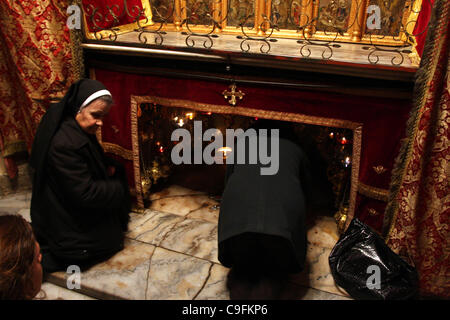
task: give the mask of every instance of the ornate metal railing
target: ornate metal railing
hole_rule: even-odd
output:
[[[251,46],[259,46],[259,52],[263,54],[271,54],[273,46],[281,45],[279,39],[292,39],[298,46],[299,57],[310,58],[312,50],[321,50],[321,54],[317,55],[323,59],[332,59],[336,49],[341,47],[343,42],[363,44],[362,49],[366,51],[368,62],[372,64],[380,63],[380,55],[390,53],[392,65],[398,66],[403,64],[406,55],[411,54],[416,36],[425,32],[428,26],[422,30],[414,30],[422,4],[431,6],[430,0],[201,0],[117,0],[120,4],[107,5],[100,9],[91,4],[83,6],[85,25],[90,25],[86,34],[89,39],[115,41],[120,33],[130,31],[137,32],[139,43],[147,45],[164,45],[168,32],[177,32],[184,37],[186,47],[213,49],[222,35],[234,35],[239,42],[239,50],[245,53],[253,51]],[[123,19],[133,22],[123,25]]]

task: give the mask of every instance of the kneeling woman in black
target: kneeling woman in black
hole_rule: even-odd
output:
[[[231,299],[278,299],[290,273],[300,272],[304,266],[306,255],[306,220],[307,203],[311,197],[311,175],[309,161],[304,151],[295,141],[292,127],[281,122],[264,120],[259,120],[254,129],[278,130],[279,136],[272,138],[278,140],[278,149],[271,150],[270,155],[278,158],[279,169],[273,175],[263,175],[261,170],[264,166],[260,162],[256,163],[227,164],[226,181],[221,203],[218,227],[218,259],[225,266],[231,268],[227,283]],[[269,134],[258,134],[255,130],[254,145],[261,147],[260,139],[270,140]],[[250,159],[250,142],[245,144],[245,156],[241,159]],[[235,144],[236,156],[240,152]],[[245,134],[237,139],[245,139]]]
[[[96,130],[103,125],[103,118],[110,110],[112,103],[112,95],[100,82],[89,79],[82,79],[72,85],[62,101],[50,107],[42,119],[37,131],[32,149],[30,165],[34,170],[31,210],[32,226],[37,239],[40,244],[43,257],[42,265],[45,273],[64,270],[70,265],[77,265],[83,269],[108,258],[123,248],[123,234],[126,230],[129,218],[130,204],[129,190],[123,166],[105,155],[95,136]]]

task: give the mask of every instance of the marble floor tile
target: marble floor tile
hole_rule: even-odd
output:
[[[226,300],[230,298],[226,286],[226,278],[228,270],[217,261],[217,226],[219,211],[211,208],[219,203],[206,195],[178,186],[173,186],[154,195],[151,208],[141,213],[131,213],[125,248],[107,261],[99,264],[81,274],[81,292],[88,296],[103,299],[196,299],[200,300],[215,299]],[[328,257],[339,237],[335,221],[332,217],[317,217],[307,229],[308,246],[306,267],[302,273],[292,276],[288,291],[284,299],[323,300],[350,299],[345,291],[335,285],[328,263]],[[29,221],[29,205],[31,197],[31,192],[23,192],[0,198],[0,212],[19,214]],[[61,272],[50,275],[49,280],[63,288],[59,291],[48,283],[45,287],[49,292],[48,297],[56,299],[77,299],[77,293],[66,289],[67,273]]]
[[[209,274],[212,263],[207,261],[157,247],[151,259],[150,270],[148,277],[148,281],[146,299],[153,300],[192,300],[202,288]]]
[[[307,237],[308,243],[305,269],[302,273],[292,276],[292,278],[295,283],[305,287],[310,287],[325,292],[327,292],[343,296],[349,296],[346,292],[335,284],[329,265],[328,258],[334,246],[339,238],[339,233],[335,221],[333,217],[317,217],[307,231]]]
[[[307,254],[305,266],[305,269],[302,273],[292,276],[292,281],[300,285],[304,286],[339,295],[346,295],[346,293],[336,285],[329,266],[328,259],[331,249],[312,245],[308,243]]]
[[[155,193],[151,194],[149,198],[151,200],[156,200],[164,198],[179,196],[194,195],[201,195],[206,193],[198,191],[197,191],[186,188],[181,186],[176,185],[172,185],[163,190]]]
[[[307,237],[308,241],[311,245],[323,247],[332,249],[338,240],[339,238],[339,233],[337,227],[336,220],[332,217],[322,216],[321,218],[320,216],[315,219],[313,224],[307,229]]]
[[[53,284],[48,282],[44,282],[41,287],[41,291],[33,300],[96,300],[95,298],[76,292],[77,291],[67,289]]]
[[[226,287],[226,280],[229,270],[223,266],[218,264],[213,264],[212,268],[211,268],[209,277],[205,285],[199,293],[195,298],[195,300],[229,300],[229,293]]]
[[[196,219],[185,219],[177,224],[166,236],[164,240],[160,244],[160,246],[172,250],[190,255],[218,263],[217,256],[218,255],[217,248],[217,226],[216,224]]]
[[[159,245],[166,235],[176,224],[184,219],[184,218],[178,215],[167,213],[163,213],[155,211],[150,210],[146,210],[145,214],[132,220],[129,225],[129,232],[125,235],[129,238],[148,243],[157,246]]]
[[[282,300],[353,300],[347,297],[326,292],[311,288],[305,287],[290,283],[286,287],[283,293],[280,298]]]
[[[26,209],[21,209],[16,213],[22,216],[25,220],[31,223],[30,209],[28,208],[24,208]]]
[[[141,300],[145,299],[150,261],[155,248],[154,246],[144,243],[132,240],[126,240],[124,249],[106,261],[98,264],[81,273],[81,292],[99,299],[120,299]],[[49,275],[48,281],[54,283],[64,286],[71,274],[67,274],[64,272],[57,272]]]
[[[2,207],[0,207],[0,216],[3,215],[12,215],[17,214],[20,209],[16,208]]]
[[[200,219],[213,223],[217,224],[218,223],[219,213],[220,211],[219,202],[215,202],[215,204],[211,206],[206,206],[201,208],[197,210],[195,210],[186,215],[187,218]]]
[[[190,213],[201,208],[208,208],[218,203],[211,199],[206,195],[191,195],[189,196],[179,196],[161,199],[152,201],[149,209],[157,211],[175,214],[185,216]]]
[[[31,199],[30,194],[30,192],[18,192],[16,193],[15,193],[0,197],[0,205],[3,206],[7,206],[6,204],[10,202],[16,203],[17,200],[19,204],[21,201],[25,202]]]
[[[16,210],[16,212],[21,209],[25,209],[30,208],[30,203],[24,199],[11,199],[7,197],[0,200],[0,211],[9,211]]]

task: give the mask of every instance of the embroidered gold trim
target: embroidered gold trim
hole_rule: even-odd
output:
[[[358,184],[362,137],[362,124],[346,120],[311,116],[303,114],[246,108],[226,105],[216,105],[196,102],[187,100],[173,99],[150,96],[135,96],[131,95],[131,117],[132,133],[133,159],[135,173],[136,195],[138,202],[143,204],[143,200],[141,184],[140,171],[138,134],[137,127],[137,106],[143,103],[150,103],[162,105],[168,107],[172,107],[187,108],[207,112],[238,115],[252,117],[256,117],[276,120],[296,122],[307,124],[341,128],[353,129],[353,152],[352,156],[353,162],[351,174],[351,186],[349,203],[348,218],[346,222],[346,229],[354,215],[355,206]]]
[[[362,124],[359,124],[358,127],[354,128],[353,133],[353,149],[352,160],[353,162],[351,172],[351,184],[349,204],[349,208],[347,218],[345,224],[344,232],[346,231],[350,223],[354,216],[355,212],[357,190],[359,179],[359,173],[361,152],[362,140]]]
[[[358,192],[363,195],[374,199],[386,202],[388,202],[389,196],[389,190],[375,187],[367,185],[361,182],[359,182],[358,187]]]
[[[107,142],[103,142],[102,145],[105,151],[119,156],[127,160],[133,161],[133,151],[122,147],[119,145],[112,143]]]
[[[75,76],[74,75],[75,80],[83,78],[85,67],[83,55],[83,51],[81,45],[83,40],[83,36],[81,30],[70,30],[70,40],[71,44],[70,46],[72,54],[72,70]],[[78,5],[81,9],[82,3],[81,5],[82,0],[75,0],[73,4]]]
[[[164,98],[149,96],[130,96],[138,105],[142,103],[151,103],[163,105],[169,107],[174,107],[189,108],[201,111],[208,112],[228,114],[234,114],[243,116],[264,118],[276,120],[299,122],[307,124],[351,129],[354,130],[363,125],[360,123],[344,120],[306,115],[294,113],[248,108],[238,107],[232,107],[228,105],[218,105],[202,103],[186,100]]]
[[[399,203],[397,199],[401,186],[407,173],[408,166],[413,157],[413,146],[414,140],[419,131],[419,121],[425,111],[424,107],[430,94],[429,89],[429,84],[432,79],[440,57],[439,53],[446,37],[438,37],[438,27],[444,25],[444,21],[449,18],[444,14],[437,14],[435,19],[430,20],[428,28],[428,34],[433,35],[424,45],[420,68],[418,70],[415,77],[415,83],[413,105],[406,127],[406,137],[403,141],[395,162],[392,174],[389,199],[385,211],[382,234],[387,244],[391,238],[399,209]],[[443,12],[444,4],[448,2],[438,0],[433,4],[432,16],[434,12]]]
[[[140,208],[144,208],[144,203],[143,199],[141,179],[140,170],[139,145],[138,128],[138,124],[137,109],[139,104],[135,97],[131,95],[131,111],[130,109],[131,131],[132,148],[133,158],[133,163],[135,183],[136,196],[137,206]]]

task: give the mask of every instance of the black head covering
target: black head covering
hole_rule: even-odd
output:
[[[74,117],[84,102],[93,94],[102,90],[106,90],[106,88],[101,82],[90,79],[82,79],[72,84],[66,94],[61,101],[55,104],[52,104],[42,118],[35,135],[34,141],[32,147],[30,159],[30,165],[35,171],[35,175],[33,184],[38,184],[42,175],[49,146],[52,139],[65,117],[70,116]],[[35,185],[36,189],[39,186]]]

